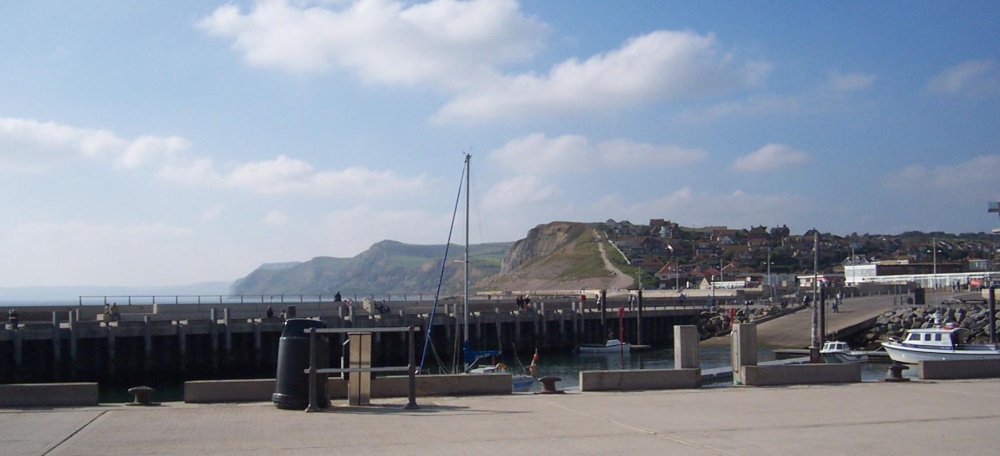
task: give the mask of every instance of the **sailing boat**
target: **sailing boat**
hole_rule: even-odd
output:
[[[463,360],[465,365],[464,372],[468,374],[511,374],[513,392],[527,392],[535,381],[534,376],[512,372],[502,363],[485,364],[480,367],[475,367],[479,362],[487,359],[495,361],[501,354],[501,349],[487,350],[473,350],[470,343],[468,316],[469,316],[469,224],[469,211],[470,195],[469,191],[471,155],[465,154],[464,176],[465,188],[465,233],[463,285]],[[531,371],[536,370],[537,351],[531,363]],[[428,325],[428,336],[425,341],[430,341],[430,330],[433,325],[432,323]],[[442,264],[442,277],[443,275],[444,264]],[[421,360],[421,369],[424,364]],[[436,308],[437,298],[434,303]],[[427,350],[425,345],[425,356]],[[447,249],[445,255],[447,259]],[[432,320],[434,314],[432,310]]]

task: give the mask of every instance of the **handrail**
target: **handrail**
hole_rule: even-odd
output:
[[[404,409],[419,409],[416,400],[416,385],[415,376],[416,372],[415,355],[415,333],[421,329],[412,325],[407,327],[363,328],[319,328],[313,327],[303,330],[310,338],[310,367],[304,370],[309,376],[309,404],[306,411],[311,412],[319,411],[316,394],[316,374],[362,372],[408,372],[408,402]],[[317,369],[318,357],[316,334],[385,333],[408,332],[408,366],[369,367],[357,368],[329,368]]]

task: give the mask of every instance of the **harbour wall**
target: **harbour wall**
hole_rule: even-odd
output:
[[[273,378],[284,320],[264,316],[269,304],[276,314],[284,310],[291,316],[320,319],[330,328],[352,328],[418,326],[424,329],[417,337],[417,346],[423,346],[432,312],[431,303],[391,301],[389,312],[379,313],[372,302],[339,303],[303,300],[293,302],[269,303],[169,303],[118,305],[118,317],[103,314],[103,304],[54,309],[50,307],[17,308],[21,317],[16,330],[9,321],[0,328],[0,383],[30,383],[94,381],[116,385],[209,379]],[[581,343],[603,342],[611,331],[617,336],[619,328],[618,308],[624,308],[621,324],[626,340],[655,347],[670,347],[673,325],[691,324],[704,309],[704,304],[691,299],[684,306],[672,299],[645,299],[629,311],[627,295],[581,305],[576,297],[539,299],[531,309],[518,309],[513,300],[485,299],[470,302],[469,331],[471,344],[478,349],[502,348],[504,352],[568,351]],[[463,311],[458,301],[438,305],[430,335],[438,357],[449,361],[458,349],[454,341],[462,337]],[[404,361],[407,346],[404,334],[375,334],[373,338],[373,363],[387,365]],[[340,365],[345,335],[330,341],[329,365]]]

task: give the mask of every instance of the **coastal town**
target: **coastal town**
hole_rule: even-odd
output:
[[[996,269],[1000,233],[964,233],[960,234],[908,232],[897,235],[865,234],[854,233],[844,236],[810,229],[800,234],[792,233],[788,226],[737,228],[718,226],[687,228],[665,219],[652,219],[646,224],[635,224],[625,220],[609,220],[603,223],[609,239],[630,265],[642,271],[643,288],[667,289],[703,288],[714,284],[724,287],[752,288],[761,284],[783,288],[810,287],[815,273],[821,282],[836,286],[885,281],[878,277],[897,276],[889,281],[913,281],[916,276],[931,276],[926,286],[933,288],[981,287],[983,278]]]

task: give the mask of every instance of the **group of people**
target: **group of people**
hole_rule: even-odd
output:
[[[530,309],[532,305],[531,298],[523,295],[520,295],[516,298],[516,302],[518,310],[525,310]]]
[[[843,301],[843,297],[842,292],[838,291],[832,300],[831,305],[831,309],[833,313],[839,313],[839,308]],[[807,294],[802,297],[802,304],[806,306],[810,305],[812,301],[812,297]],[[783,300],[782,307],[784,308],[785,303]]]

